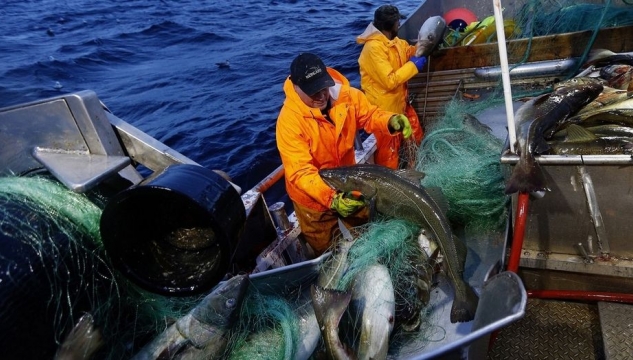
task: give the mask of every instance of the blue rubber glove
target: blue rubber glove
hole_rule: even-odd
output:
[[[409,121],[406,116],[401,114],[397,114],[392,116],[389,120],[388,125],[393,132],[402,132],[404,138],[407,139],[412,135],[412,129]]]
[[[427,61],[427,58],[424,56],[419,57],[413,56],[410,59],[410,61],[414,63],[417,68],[419,72],[421,72],[425,65]]]

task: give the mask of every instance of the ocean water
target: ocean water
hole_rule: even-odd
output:
[[[275,141],[275,122],[284,98],[282,87],[292,59],[300,52],[318,53],[326,63],[345,74],[354,86],[360,86],[357,59],[362,47],[354,41],[372,19],[374,10],[387,2],[334,0],[310,1],[288,0],[235,0],[231,2],[212,0],[3,0],[0,14],[0,107],[12,105],[87,89],[95,91],[101,100],[116,115],[205,167],[224,170],[244,189],[252,187],[281,164]],[[421,1],[409,0],[392,3],[405,15],[414,11]],[[228,68],[216,64],[228,62]]]

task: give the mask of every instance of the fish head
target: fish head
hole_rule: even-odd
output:
[[[250,281],[248,275],[244,274],[240,274],[218,284],[200,303],[192,312],[193,317],[204,323],[223,327],[228,326],[234,321],[236,315],[240,308],[247,293]]]
[[[572,78],[569,83],[559,87],[552,92],[550,98],[554,99],[553,103],[562,102],[566,103],[571,109],[572,114],[578,111],[584,106],[594,100],[602,91],[604,87],[600,81],[592,81],[585,79],[581,80],[578,82],[572,82]]]
[[[335,168],[323,169],[319,171],[321,178],[331,187],[339,191],[345,192],[354,191],[358,191],[366,198],[372,198],[376,193],[376,186],[370,175],[363,171],[357,166],[346,166]]]
[[[608,80],[614,77],[621,75],[625,73],[629,73],[633,70],[633,66],[626,64],[611,64],[601,68],[599,73],[601,78]]]
[[[568,86],[580,86],[584,85],[593,86],[603,85],[604,83],[600,78],[585,76],[580,77],[576,77],[566,80],[557,83],[553,85],[553,90]]]
[[[443,39],[443,35],[446,29],[446,23],[443,17],[439,16],[432,16],[425,21],[418,32],[418,38],[416,46],[416,56],[428,56],[439,43]]]

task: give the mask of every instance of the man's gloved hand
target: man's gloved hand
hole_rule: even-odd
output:
[[[338,192],[333,198],[330,208],[335,211],[339,213],[342,217],[346,217],[351,215],[359,210],[366,205],[364,198],[359,192],[353,191],[351,192]]]
[[[414,63],[417,68],[419,72],[421,72],[425,65],[427,61],[427,58],[424,56],[419,57],[415,56],[411,56],[409,60]]]
[[[412,135],[412,129],[409,121],[406,116],[401,114],[397,114],[392,116],[389,120],[388,124],[390,128],[394,132],[401,132],[406,140]]]

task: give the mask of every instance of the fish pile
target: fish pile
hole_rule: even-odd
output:
[[[521,106],[515,114],[515,122],[519,160],[506,184],[505,194],[519,192],[532,192],[548,190],[543,171],[534,156],[547,154],[563,155],[633,154],[633,83],[633,56],[629,54],[618,54],[604,50],[592,52],[584,70],[577,77],[558,83],[553,87],[553,91],[531,99]]]
[[[321,170],[320,174],[324,181],[334,188],[343,191],[360,191],[370,202],[371,209],[380,214],[393,218],[407,220],[423,229],[427,229],[431,238],[436,241],[443,257],[443,266],[451,283],[455,290],[455,298],[452,305],[450,316],[450,322],[465,322],[473,319],[477,307],[478,297],[470,286],[464,281],[463,276],[466,254],[466,245],[453,234],[450,224],[445,215],[447,206],[438,189],[424,189],[420,183],[423,174],[413,170],[392,170],[375,164],[358,164],[350,166]]]
[[[416,239],[418,228],[402,220],[370,221],[370,224],[352,229],[354,234],[337,238],[330,258],[322,264],[317,281],[311,288],[312,305],[322,334],[324,349],[319,351],[329,358],[340,359],[354,358],[363,359],[386,359],[393,331],[413,333],[420,330],[423,316],[421,312],[429,302],[434,258],[429,258],[424,251],[422,241]]]
[[[369,163],[322,171],[322,176],[327,182],[344,191],[352,188],[361,191],[370,202],[370,207],[383,217],[358,229],[352,229],[356,237],[344,231],[330,257],[322,264],[317,277],[301,290],[301,307],[293,307],[295,300],[259,296],[257,287],[250,285],[249,275],[237,275],[219,284],[194,307],[172,323],[135,353],[133,359],[252,359],[276,357],[307,359],[322,353],[333,359],[386,359],[394,330],[412,333],[421,329],[424,318],[423,310],[429,302],[435,263],[439,251],[442,255],[441,265],[456,292],[449,317],[452,322],[473,321],[479,297],[463,278],[466,246],[452,233],[440,194],[420,186],[421,173],[413,170],[394,170]],[[78,325],[77,335],[70,334],[58,355],[83,353],[89,359],[90,352],[101,345],[98,332],[88,320]]]
[[[390,220],[382,222],[374,222],[355,229],[338,238],[332,255],[322,262],[316,278],[310,276],[310,288],[287,289],[271,291],[264,286],[247,286],[248,278],[238,276],[222,283],[189,313],[179,319],[137,353],[134,359],[264,359],[279,358],[301,360],[313,358],[350,359],[387,359],[392,331],[397,328],[407,332],[417,331],[421,323],[421,310],[429,302],[432,268],[423,264],[431,262],[422,246],[429,246],[428,239],[421,237],[415,241],[419,228],[403,220]],[[397,290],[405,289],[408,303],[416,309],[402,307],[399,297],[404,296]],[[404,285],[415,287],[416,291],[409,291]]]

